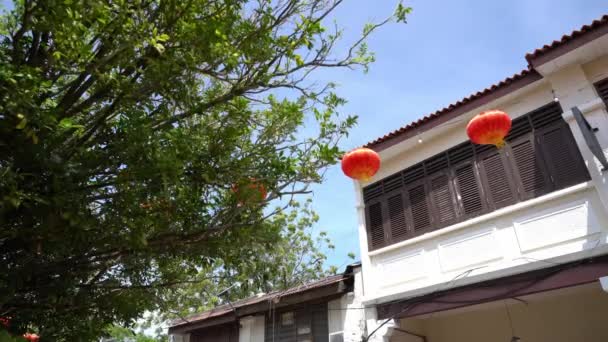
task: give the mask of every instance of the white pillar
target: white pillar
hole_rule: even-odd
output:
[[[344,342],[360,342],[365,334],[365,312],[361,308],[363,307],[362,300],[362,290],[361,267],[353,268],[354,278],[354,290],[333,301],[328,302],[328,331],[330,335],[342,334]]]
[[[602,166],[590,150],[585,141],[580,129],[573,116],[571,108],[577,106],[592,126],[600,129],[596,135],[605,155],[608,155],[608,116],[606,112],[604,103],[597,95],[592,84],[588,79],[584,71],[580,65],[573,65],[557,71],[553,74],[547,76],[557,96],[564,111],[563,115],[564,119],[569,125],[582,156],[588,169],[593,183],[596,189],[605,210],[608,212],[608,171],[602,171]]]
[[[366,309],[367,327],[367,332],[368,342],[389,342],[390,338],[394,331],[393,328],[398,328],[399,326],[398,322],[394,319],[377,319],[377,312],[375,307],[371,307]]]
[[[257,316],[250,316],[244,317],[239,320],[240,325],[239,334],[239,342],[264,342],[264,316],[259,315]]]
[[[173,342],[189,342],[190,340],[190,334],[186,333],[188,334],[171,334],[170,337],[170,341]]]
[[[375,288],[373,281],[373,277],[371,277],[372,268],[371,259],[368,253],[368,240],[365,215],[365,207],[362,192],[362,185],[357,181],[353,181],[355,193],[355,206],[357,214],[358,224],[358,231],[360,247],[360,257],[362,268],[361,274],[362,280],[361,289],[365,289],[369,292],[373,292]],[[365,297],[366,293],[361,290],[361,296]]]

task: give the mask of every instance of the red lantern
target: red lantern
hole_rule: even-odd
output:
[[[343,173],[347,176],[356,180],[364,181],[368,181],[371,177],[375,175],[380,167],[380,156],[374,151],[368,148],[359,148],[345,154],[342,159],[341,166]]]
[[[2,325],[7,328],[9,328],[10,324],[10,318],[8,317],[0,317],[0,325]]]
[[[267,191],[264,185],[256,180],[254,177],[249,180],[241,183],[232,187],[232,190],[235,194],[240,204],[247,202],[259,202],[265,200],[267,196]]]
[[[504,139],[509,132],[511,127],[511,119],[507,113],[499,110],[489,110],[478,114],[467,124],[467,134],[472,142],[476,144],[488,144],[495,145],[498,149],[505,145]]]
[[[23,336],[25,339],[31,342],[38,342],[39,340],[39,336],[37,334],[29,333],[25,333]]]

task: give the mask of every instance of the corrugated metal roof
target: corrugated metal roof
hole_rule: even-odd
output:
[[[284,297],[308,291],[325,287],[342,281],[352,276],[348,273],[331,276],[315,281],[295,287],[282,291],[274,291],[260,296],[256,296],[234,302],[232,302],[232,306],[229,304],[222,305],[201,313],[195,314],[184,319],[176,319],[171,324],[172,327],[199,322],[212,318],[218,317],[229,314],[235,309],[255,304],[278,299]]]

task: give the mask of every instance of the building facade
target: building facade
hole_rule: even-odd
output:
[[[608,275],[608,178],[606,158],[608,152],[608,15],[526,56],[529,67],[518,74],[376,140],[366,145],[379,153],[382,160],[381,169],[370,182],[355,182],[364,286],[363,302],[366,307],[367,340],[400,341],[515,341],[519,339],[535,341],[608,341],[608,329],[603,318],[608,310],[608,294],[603,291],[598,279]],[[466,135],[466,126],[469,120],[481,111],[496,108],[506,111],[514,120],[504,148],[471,144]]]
[[[365,318],[360,300],[362,285],[361,268],[359,264],[354,264],[347,267],[343,273],[290,289],[257,296],[233,303],[229,303],[190,317],[173,322],[169,330],[172,342],[317,342],[350,342],[361,341],[363,337]]]

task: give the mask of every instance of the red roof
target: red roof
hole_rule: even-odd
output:
[[[561,51],[560,55],[579,46],[604,34],[608,33],[608,15],[604,15],[599,19],[594,21],[589,25],[585,25],[569,34],[563,35],[559,41],[555,40],[550,44],[537,49],[530,53],[526,54],[525,58],[531,66],[537,66],[547,62],[543,60],[540,64],[536,61],[550,52],[572,43],[579,38],[584,41],[579,44],[577,44],[567,51]]]
[[[590,25],[586,25],[568,35],[563,36],[560,41],[555,41],[526,55],[529,67],[483,90],[468,96],[457,102],[413,122],[364,145],[377,151],[385,149],[425,130],[482,105],[542,78],[542,76],[533,68],[545,63],[590,41],[608,33],[608,15],[604,15],[601,19],[593,21]]]
[[[474,94],[469,95],[461,100],[413,122],[407,125],[387,134],[365,145],[364,147],[372,148],[378,150],[382,150],[394,144],[384,144],[385,146],[380,145],[396,137],[401,136],[408,132],[414,132],[419,133],[415,130],[428,123],[455,111],[469,104],[493,94],[514,84],[519,81],[523,81],[522,86],[542,78],[534,69],[526,69]]]

